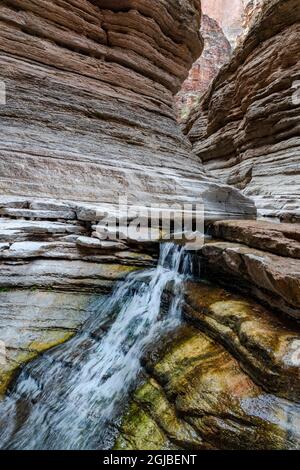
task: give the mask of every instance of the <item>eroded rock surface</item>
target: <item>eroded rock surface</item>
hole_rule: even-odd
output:
[[[180,91],[176,96],[175,101],[179,121],[184,120],[188,115],[191,109],[198,103],[201,96],[208,88],[211,82],[215,78],[220,68],[231,58],[231,46],[221,27],[215,19],[205,14],[202,18],[201,29],[201,34],[204,40],[204,49],[202,54],[198,60],[193,64],[188,77],[184,82]]]
[[[146,266],[153,266],[156,262],[157,249],[152,245],[142,251],[138,242],[127,244],[116,241],[100,240],[95,235],[94,229],[105,214],[104,208],[96,205],[77,204],[54,200],[39,199],[14,197],[0,197],[0,331],[0,397],[4,394],[19,368],[45,351],[68,340],[76,333],[90,313],[90,307],[94,300],[99,300],[129,273]]]
[[[186,318],[226,347],[241,363],[250,376],[258,383],[262,385],[267,391],[295,401],[300,401],[300,332],[298,328],[293,328],[274,316],[273,312],[264,308],[252,300],[236,295],[231,294],[227,291],[202,283],[189,283],[186,288],[186,303],[184,309]]]
[[[115,445],[116,449],[187,449],[215,448],[222,449],[295,449],[299,447],[299,405],[266,392],[242,371],[237,361],[220,345],[198,330],[186,325],[176,333],[175,337],[169,338],[162,350],[146,359],[146,368],[151,378],[137,390],[127,414],[124,418],[120,435]],[[181,439],[178,438],[179,431]]]
[[[203,42],[199,34],[200,15],[200,0],[160,0],[155,2],[128,0],[109,2],[105,0],[89,1],[71,1],[7,0],[0,5],[0,49],[1,79],[6,85],[6,104],[0,106],[2,140],[0,156],[0,194],[6,194],[48,197],[77,201],[117,203],[119,195],[128,194],[129,200],[137,202],[184,202],[198,201],[202,194],[207,204],[207,216],[230,212],[253,212],[253,208],[247,208],[247,201],[227,187],[225,200],[218,198],[220,186],[205,175],[197,158],[190,152],[190,145],[177,125],[173,109],[173,94],[178,91],[190,67],[202,51]],[[226,203],[231,199],[235,200],[232,207]],[[215,197],[215,204],[210,202]]]
[[[66,341],[76,334],[78,330],[90,313],[89,309],[95,301],[100,299],[101,295],[93,295],[76,292],[60,292],[53,290],[17,290],[0,288],[1,301],[0,310],[0,337],[1,343],[0,366],[0,397],[4,393],[20,366],[32,360],[45,351]]]
[[[204,265],[205,274],[210,278],[223,283],[234,289],[238,289],[252,295],[274,308],[279,310],[296,319],[300,319],[300,260],[276,255],[252,248],[242,244],[219,241],[205,244],[202,250],[205,266]]]
[[[262,221],[219,221],[210,226],[210,232],[213,237],[219,239],[224,239],[228,241],[242,243],[254,248],[262,250],[282,256],[293,258],[300,258],[300,225],[283,223],[278,224]]]
[[[295,221],[299,219],[300,156],[299,143],[299,67],[300,55],[299,34],[300,6],[298,0],[272,0],[265,3],[261,13],[255,22],[244,42],[237,48],[229,64],[222,69],[209,90],[190,117],[186,130],[193,145],[194,152],[202,161],[206,169],[222,181],[241,189],[248,196],[254,199],[261,214],[275,216]]]

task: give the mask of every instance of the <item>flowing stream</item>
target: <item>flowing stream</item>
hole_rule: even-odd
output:
[[[112,423],[118,419],[126,404],[130,390],[135,384],[141,370],[140,359],[149,345],[155,344],[161,335],[175,328],[180,323],[183,280],[191,274],[191,259],[189,254],[183,247],[169,243],[161,244],[159,261],[156,268],[135,272],[127,276],[126,280],[118,284],[110,296],[99,303],[77,336],[27,365],[20,374],[11,392],[0,405],[0,441],[2,448],[15,449],[99,449],[108,448],[112,441],[111,433]],[[162,313],[161,302],[164,290],[171,281],[175,294],[167,312]]]

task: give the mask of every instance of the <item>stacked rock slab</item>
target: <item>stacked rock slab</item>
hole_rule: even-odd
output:
[[[259,221],[218,221],[210,226],[210,232],[215,238],[206,243],[201,250],[202,262],[202,274],[216,282],[220,282],[232,289],[237,289],[258,299],[265,304],[291,318],[299,320],[300,316],[300,228],[298,224],[278,224]]]
[[[57,198],[65,200],[116,203],[119,195],[128,194],[129,201],[150,202],[199,202],[202,195],[207,207],[207,216],[242,215],[253,210],[249,201],[236,191],[221,185],[205,176],[197,158],[190,152],[190,145],[179,130],[173,112],[173,96],[179,89],[191,65],[201,53],[203,45],[198,31],[201,17],[199,0],[161,0],[154,2],[143,0],[79,0],[62,2],[58,0],[4,0],[0,6],[0,76],[2,92],[5,85],[6,104],[1,103],[0,194],[7,194]]]
[[[298,0],[272,0],[264,3],[262,10],[245,40],[235,52],[229,64],[223,67],[213,83],[210,89],[190,116],[186,128],[195,153],[202,161],[206,169],[221,181],[243,190],[244,194],[254,199],[261,214],[275,216],[293,220],[299,219],[300,155],[299,124],[299,78],[300,46],[299,42],[300,26],[300,5]]]

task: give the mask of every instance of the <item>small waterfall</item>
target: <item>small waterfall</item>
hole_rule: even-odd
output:
[[[130,389],[134,386],[141,369],[140,360],[147,347],[157,341],[161,335],[176,327],[180,321],[182,293],[182,281],[191,274],[191,257],[184,247],[167,243],[161,245],[160,257],[156,268],[132,273],[114,289],[111,295],[98,305],[96,309],[77,336],[68,342],[42,356],[24,368],[9,395],[0,405],[0,444],[2,448],[17,449],[99,449],[111,446],[110,423],[117,419],[126,403]],[[172,283],[175,293],[167,314],[162,314],[161,307],[162,295],[168,283]]]

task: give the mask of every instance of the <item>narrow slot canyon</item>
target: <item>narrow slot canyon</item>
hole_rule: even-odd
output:
[[[0,4],[0,450],[92,450],[129,451],[300,450],[300,140],[300,0],[2,0]]]

